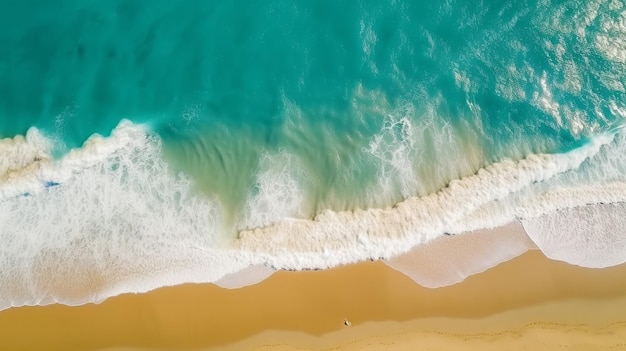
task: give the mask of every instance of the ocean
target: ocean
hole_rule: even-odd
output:
[[[0,3],[0,261],[0,309],[10,306],[97,302],[114,295],[189,282],[212,282],[250,267],[293,270],[320,269],[371,259],[387,260],[440,237],[520,223],[536,247],[550,257],[586,267],[607,267],[625,262],[626,138],[622,130],[626,116],[626,4],[621,1],[416,1],[386,0],[241,2],[237,1],[29,1]],[[482,255],[498,255],[507,242]]]

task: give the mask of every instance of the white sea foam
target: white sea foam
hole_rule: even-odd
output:
[[[373,257],[389,258],[452,230],[463,231],[476,228],[462,229],[457,225],[485,205],[505,199],[510,195],[547,180],[562,172],[579,167],[581,163],[599,150],[600,146],[610,141],[613,136],[605,135],[595,139],[586,146],[565,154],[549,155],[533,155],[517,162],[506,160],[482,169],[475,175],[451,182],[448,187],[439,192],[420,198],[409,198],[392,208],[359,210],[348,212],[324,212],[312,220],[293,220],[241,233],[241,239],[236,244],[237,248],[258,252],[266,256],[267,263],[278,268],[300,269],[305,268],[323,268],[354,262]],[[502,220],[503,216],[499,214],[491,218],[484,218],[480,227],[488,228],[508,222],[517,214],[513,212],[513,217]]]
[[[452,182],[444,190],[419,198],[409,198],[392,208],[320,213],[314,220],[291,219],[293,208],[302,202],[303,190],[297,188],[297,174],[289,171],[298,167],[297,155],[269,155],[258,176],[258,191],[248,200],[249,222],[268,226],[240,232],[240,239],[224,242],[224,217],[218,201],[193,193],[189,177],[172,172],[162,158],[159,139],[137,126],[124,122],[107,138],[93,137],[81,148],[56,161],[50,159],[50,144],[33,129],[26,137],[3,141],[2,147],[18,160],[3,160],[3,173],[14,175],[2,179],[0,209],[0,253],[0,308],[57,302],[76,304],[100,300],[125,292],[142,292],[162,286],[191,282],[212,282],[251,266],[262,265],[285,269],[325,268],[372,258],[391,258],[442,235],[498,226],[520,217],[532,240],[551,257],[582,265],[597,267],[623,262],[625,245],[620,233],[623,205],[608,207],[581,207],[592,203],[626,201],[626,182],[623,178],[625,138],[612,139],[612,135],[599,136],[585,146],[565,154],[531,155],[520,161],[504,160],[480,170],[474,175]],[[465,271],[421,281],[427,286],[443,285],[484,269],[531,246],[524,246],[495,250],[503,254],[486,257]],[[603,226],[572,220],[577,216],[586,216]],[[51,180],[61,185],[46,187]],[[283,201],[290,206],[272,206]],[[586,230],[595,230],[591,237]]]
[[[529,235],[548,257],[587,267],[598,268],[616,265],[626,262],[626,237],[623,232],[626,225],[626,203],[614,203],[612,204],[598,204],[565,209],[550,213],[534,218],[524,220],[523,225]]]
[[[248,195],[248,200],[245,206],[243,219],[240,228],[252,228],[265,226],[282,219],[295,217],[302,218],[306,214],[305,204],[306,196],[296,177],[298,170],[302,169],[293,155],[282,152],[277,154],[265,153],[260,161],[259,170],[255,183],[254,192]]]
[[[69,305],[97,301],[124,292],[139,292],[185,282],[210,282],[254,264],[246,253],[234,254],[221,249],[220,236],[221,213],[215,202],[192,193],[189,178],[171,173],[161,157],[159,140],[134,125],[122,123],[109,139],[91,138],[83,148],[70,153],[60,160],[43,162],[35,172],[23,172],[20,176],[34,180],[28,182],[2,183],[5,196],[0,203],[0,284],[3,288],[0,297],[0,308],[20,305],[45,304],[58,301]],[[59,186],[45,188],[40,181],[49,179],[59,182]],[[26,191],[34,195],[12,196]]]
[[[104,138],[96,134],[89,138],[84,144],[82,148],[72,150],[59,161],[52,161],[52,152],[53,142],[47,139],[35,128],[31,128],[27,133],[26,138],[19,136],[12,139],[5,139],[0,142],[0,151],[3,156],[0,160],[0,199],[25,194],[33,194],[45,190],[51,183],[58,184],[70,179],[72,175],[87,168],[103,164],[111,154],[120,149],[136,147],[138,143],[145,139],[145,132],[141,127],[134,125],[127,121],[123,121],[113,132],[110,138]]]
[[[51,148],[50,142],[33,127],[27,132],[26,137],[20,136],[0,140],[0,176],[0,199],[9,196],[17,194],[26,189],[25,185],[29,182],[33,182],[32,178],[35,178],[39,172],[42,164],[47,163],[50,157],[48,150],[52,149]]]
[[[385,94],[381,92],[369,91],[359,85],[355,95],[373,102],[373,106],[383,106],[380,116],[382,123],[380,131],[371,137],[366,147],[362,148],[361,152],[376,165],[378,179],[375,187],[368,189],[368,199],[375,199],[382,195],[398,193],[403,198],[419,195],[426,195],[444,186],[447,182],[460,176],[474,173],[484,162],[483,152],[479,146],[480,119],[475,116],[464,116],[474,123],[470,128],[462,118],[455,120],[439,116],[437,111],[442,104],[443,97],[432,99],[424,106],[417,107],[413,101],[427,101],[429,94],[425,91],[416,91],[412,99],[399,101],[393,105],[385,100]],[[480,114],[480,112],[473,109],[471,113]]]

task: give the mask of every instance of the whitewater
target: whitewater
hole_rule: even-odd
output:
[[[189,282],[215,282],[227,275],[258,265],[291,270],[320,269],[372,259],[389,259],[446,233],[460,234],[472,230],[500,226],[519,218],[535,244],[548,256],[587,267],[605,267],[626,262],[626,241],[621,233],[626,187],[623,170],[626,141],[620,134],[604,135],[585,146],[564,154],[548,155],[531,155],[519,161],[506,160],[489,166],[468,177],[455,181],[437,193],[422,197],[411,197],[389,208],[319,213],[314,219],[289,218],[291,207],[259,207],[248,215],[251,223],[263,223],[268,217],[283,218],[263,227],[242,230],[237,239],[227,239],[222,231],[225,220],[218,201],[209,199],[193,191],[189,177],[169,170],[163,159],[159,140],[140,126],[124,121],[109,138],[91,137],[82,148],[69,153],[59,160],[52,160],[45,148],[49,143],[33,128],[25,137],[2,141],[2,155],[12,154],[19,163],[3,165],[1,214],[2,228],[2,307],[53,303],[79,304],[97,301],[125,292],[144,292],[158,287]],[[279,184],[287,184],[282,193],[260,193],[251,203],[274,203],[277,198],[293,196],[288,179],[275,179]],[[523,253],[525,249],[512,254],[499,259],[504,261]],[[449,277],[439,276],[439,285],[447,285]],[[243,229],[252,224],[240,223]]]
[[[22,7],[0,12],[0,21],[32,12],[27,21],[2,30],[0,43],[12,49],[0,55],[0,155],[0,310],[14,306],[100,302],[115,295],[186,283],[214,283],[231,289],[259,282],[278,270],[326,269],[367,260],[381,260],[423,285],[434,288],[453,284],[530,250],[541,250],[546,256],[580,266],[599,268],[626,263],[626,132],[626,6],[620,1],[553,2],[524,0],[518,4],[469,4],[459,1],[444,6],[354,1],[341,5],[323,1],[316,5],[281,3],[241,9],[226,3],[188,7],[161,0],[148,12],[140,3],[113,2],[57,9]]]

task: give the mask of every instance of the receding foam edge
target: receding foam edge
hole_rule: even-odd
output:
[[[223,288],[230,289],[235,289],[256,284],[270,277],[270,276],[277,271],[264,265],[253,265],[235,273],[229,274],[212,283]]]
[[[430,288],[438,288],[459,283],[468,277],[485,271],[537,247],[527,235],[519,221],[514,221],[504,226],[460,234],[439,237],[425,244],[417,246],[408,252],[384,261],[390,267],[406,275],[420,285]]]

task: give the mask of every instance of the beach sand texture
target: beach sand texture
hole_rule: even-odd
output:
[[[379,262],[366,262],[325,271],[277,272],[259,284],[237,289],[224,289],[211,284],[189,285],[162,288],[145,294],[128,294],[114,297],[98,305],[91,304],[75,307],[59,305],[14,308],[0,312],[0,345],[7,350],[212,350],[370,349],[443,350],[467,349],[496,350],[506,349],[567,350],[626,350],[626,265],[602,269],[583,268],[548,259],[538,251],[529,252],[480,274],[475,275],[456,285],[435,289],[421,287],[404,275]],[[351,326],[344,326],[344,319],[350,320]]]

